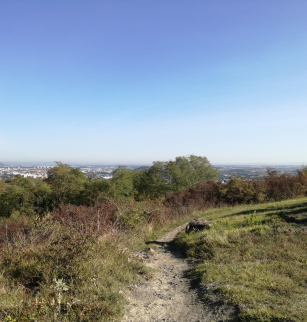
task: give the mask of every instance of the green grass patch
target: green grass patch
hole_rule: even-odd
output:
[[[196,262],[194,276],[198,277],[202,284],[214,284],[216,290],[226,299],[240,306],[239,320],[244,321],[307,321],[306,293],[307,279],[307,230],[304,225],[307,214],[307,198],[299,199],[254,206],[244,206],[207,211],[203,216],[215,224],[209,229],[201,231],[195,231],[189,234],[179,233],[174,244],[184,250],[187,256]]]

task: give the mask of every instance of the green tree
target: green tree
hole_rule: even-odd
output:
[[[94,175],[85,183],[84,190],[82,190],[80,197],[80,199],[83,205],[89,205],[96,201],[100,196],[105,195],[103,196],[109,195],[110,185],[110,180],[103,179],[98,177]]]
[[[22,215],[30,215],[35,213],[42,214],[46,212],[50,209],[50,204],[51,190],[49,186],[40,179],[35,179],[25,178],[20,175],[17,175],[7,180],[4,188],[0,193],[0,212],[1,216],[9,217],[13,211],[18,212]]]
[[[153,199],[164,195],[168,192],[172,192],[185,189],[192,186],[202,180],[213,180],[218,178],[218,170],[210,164],[207,158],[193,155],[185,157],[177,157],[174,161],[162,162],[154,162],[153,166],[150,168],[141,172],[137,178],[135,186],[139,196],[146,195]]]
[[[297,170],[298,175],[301,176],[307,176],[307,166],[302,166],[302,168]]]
[[[188,187],[192,186],[196,183],[200,181],[211,180],[218,178],[218,173],[217,169],[212,166],[206,157],[202,157],[193,155],[186,157],[177,157],[174,161],[170,161],[166,163],[166,176],[168,183],[171,187],[170,191],[175,191],[182,190]]]
[[[112,175],[112,179],[110,179],[110,185],[108,193],[112,197],[119,200],[121,199],[130,198],[134,197],[135,194],[134,183],[135,172],[125,166],[120,166],[115,170],[113,171]]]
[[[147,197],[151,199],[155,199],[165,195],[166,193],[170,191],[170,187],[168,184],[166,174],[166,163],[164,162],[158,161],[153,163],[153,166],[147,169],[137,172],[134,178],[134,186],[137,193],[138,199],[142,199]]]
[[[57,166],[53,168],[48,171],[48,177],[45,181],[51,188],[53,193],[55,205],[62,204],[67,204],[69,203],[78,205],[82,204],[82,193],[85,188],[85,185],[88,180],[86,176],[80,169],[71,167],[67,164],[63,164],[60,162],[56,162]]]

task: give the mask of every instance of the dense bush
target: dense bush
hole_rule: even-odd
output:
[[[214,207],[219,206],[223,203],[222,196],[222,183],[214,181],[200,181],[193,187],[180,191],[169,194],[167,196],[164,203],[168,208],[172,208],[177,209],[183,207],[192,207],[200,209],[210,207]]]
[[[51,213],[52,218],[63,225],[72,228],[78,232],[83,235],[91,235],[96,234],[100,235],[104,234],[109,231],[116,221],[117,217],[117,209],[115,205],[111,203],[97,203],[94,207],[86,206],[64,205],[58,206],[60,207]]]
[[[278,175],[273,172],[269,172],[269,176],[264,178],[264,182],[266,197],[266,201],[279,201],[294,198],[301,195],[306,194],[307,184],[307,175],[302,175],[294,176],[286,175],[288,174]]]
[[[18,220],[14,219],[16,218],[11,218],[0,224],[0,249],[2,249],[8,247],[9,245],[13,245],[17,243],[25,243],[25,239],[27,238],[31,228],[31,225],[26,218],[23,217]]]
[[[0,194],[0,217],[9,217],[13,212],[17,212],[23,215],[43,214],[44,213],[51,209],[51,188],[44,182],[40,180],[32,179],[28,178],[24,178],[19,175],[7,180],[5,185],[3,185]]]
[[[235,177],[231,179],[229,183],[225,184],[213,181],[199,182],[193,187],[180,191],[174,193],[168,194],[164,202],[167,207],[172,208],[191,207],[198,208],[219,207],[223,205],[228,205],[232,206],[241,204],[260,203],[267,201],[279,201],[294,198],[301,196],[306,195],[307,191],[307,175],[299,175],[295,176],[285,175],[279,175],[270,172],[268,176],[258,180],[251,180],[247,181],[243,179]]]

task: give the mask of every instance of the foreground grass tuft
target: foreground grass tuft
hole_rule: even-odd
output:
[[[307,226],[303,226],[307,218],[307,198],[262,205],[221,209],[208,212],[203,215],[215,225],[208,230],[192,232],[188,235],[183,232],[177,236],[175,244],[184,250],[187,256],[194,260],[197,264],[193,275],[199,278],[202,284],[208,284],[215,285],[214,289],[230,301],[239,305],[240,309],[239,320],[244,321],[307,321],[306,293],[307,279]]]

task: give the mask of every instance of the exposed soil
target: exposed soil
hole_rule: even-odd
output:
[[[238,313],[238,308],[232,304],[226,303],[214,292],[215,285],[198,286],[199,284],[192,281],[186,277],[188,271],[192,269],[192,264],[189,263],[179,251],[171,248],[170,244],[178,233],[185,228],[186,224],[183,224],[159,239],[150,243],[148,251],[135,253],[133,256],[155,271],[154,277],[148,281],[144,281],[136,285],[131,285],[129,291],[125,292],[127,300],[127,313],[122,320],[122,322],[152,322],[169,321],[173,322],[220,321],[229,321],[236,317]],[[207,294],[210,294],[210,300],[204,301],[200,300]]]

